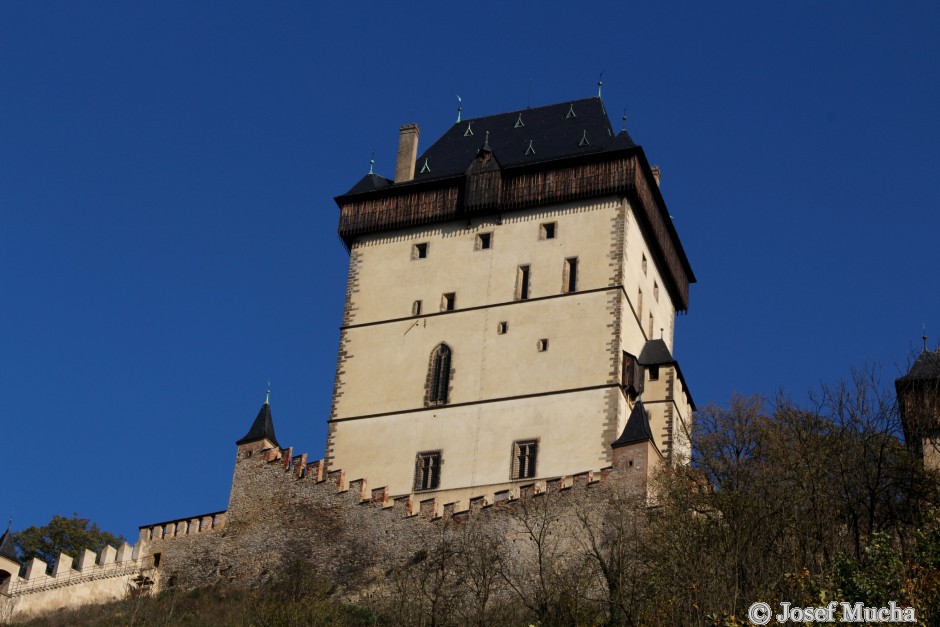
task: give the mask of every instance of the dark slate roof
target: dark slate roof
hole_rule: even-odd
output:
[[[669,364],[676,363],[666,344],[661,338],[656,340],[650,340],[646,342],[638,358],[639,365],[654,365]]]
[[[655,443],[649,424],[649,417],[641,400],[638,400],[631,413],[623,431],[617,440],[611,444],[611,448],[616,448],[639,442],[648,441]]]
[[[923,351],[915,361],[909,372],[898,380],[901,381],[924,380],[940,379],[940,348],[936,351]]]
[[[392,185],[392,181],[386,178],[372,173],[367,174],[346,193],[347,195],[375,191]]]
[[[625,130],[617,134],[613,131],[601,98],[594,97],[466,120],[456,123],[416,160],[414,181],[418,182],[463,175],[488,138],[489,147],[503,168],[525,165],[634,147],[634,143]],[[421,173],[426,163],[429,171]],[[469,126],[472,135],[466,133]]]
[[[275,436],[272,415],[269,403],[265,402],[254,421],[248,433],[242,438],[236,442],[236,445],[240,445],[261,440],[266,438],[272,442],[275,446],[279,446]]]
[[[18,564],[21,564],[16,552],[14,542],[14,535],[8,525],[7,529],[0,538],[0,556],[8,559]]]

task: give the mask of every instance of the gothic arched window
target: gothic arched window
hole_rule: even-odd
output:
[[[432,351],[430,361],[426,387],[426,405],[445,405],[448,401],[448,395],[451,372],[451,350],[446,344],[441,343]]]

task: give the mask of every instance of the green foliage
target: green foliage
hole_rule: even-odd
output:
[[[118,546],[125,542],[125,538],[100,529],[97,525],[86,518],[80,518],[76,512],[69,518],[59,515],[54,515],[50,522],[40,527],[32,526],[16,533],[15,542],[21,561],[26,562],[35,556],[53,567],[61,552],[76,558],[82,550],[87,549],[97,552],[107,545]]]

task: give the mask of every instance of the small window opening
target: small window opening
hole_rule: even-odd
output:
[[[508,322],[502,321],[504,322],[499,322],[497,328],[497,333],[499,334],[503,334],[507,333],[508,329]]]
[[[648,319],[648,339],[653,339],[654,325],[654,318],[651,312]]]
[[[638,289],[637,306],[637,315],[641,326],[642,323],[640,321],[642,319],[643,307],[643,294],[642,289]]]
[[[529,144],[524,156],[534,155],[535,151],[533,145],[533,140],[529,140]]]
[[[451,348],[442,342],[434,350],[431,355],[427,383],[426,406],[447,405],[451,375]]]
[[[550,239],[554,239],[556,236],[556,223],[545,223],[540,225],[540,239],[546,240]]]
[[[439,451],[417,453],[414,486],[415,491],[429,490],[433,490],[438,488],[440,484],[441,452]]]
[[[654,279],[654,283],[653,290],[654,299],[658,302],[659,298],[659,288],[658,284]]]
[[[538,345],[537,343],[539,353],[540,352],[544,352],[548,350],[549,340],[544,338],[539,340],[538,341]]]
[[[421,170],[420,173],[427,173],[431,171],[430,167],[429,166],[428,158],[426,158],[423,165]]]
[[[529,440],[527,441],[518,441],[513,443],[513,454],[511,479],[519,479],[532,478],[536,476],[536,467],[538,448],[538,440]]]
[[[465,137],[469,137],[474,135],[472,129],[471,124],[472,126],[472,121],[467,123],[467,127],[463,135]]]
[[[590,143],[587,137],[586,130],[586,128],[583,133],[583,135],[579,143],[579,147],[589,146],[591,144]]]
[[[648,264],[647,259],[645,254],[642,254],[642,258],[641,265],[644,275],[646,275],[648,270]]]
[[[576,115],[573,108],[573,103],[571,103],[569,109],[568,113],[566,114],[565,119],[569,119],[576,118]]]
[[[455,293],[446,293],[442,297],[441,311],[453,311],[455,308]]]
[[[153,567],[156,568],[160,566],[160,565],[162,554],[158,552],[153,555]]]
[[[651,381],[655,381],[659,379],[659,365],[649,366],[648,368],[649,378]]]
[[[412,259],[422,259],[427,258],[428,250],[428,243],[418,243],[414,244],[412,252]]]
[[[487,250],[491,248],[492,233],[481,233],[476,236],[476,250]]]
[[[634,464],[634,461],[632,460],[631,459],[628,463],[628,464],[631,468]]]
[[[574,292],[577,290],[577,282],[578,262],[578,258],[569,258],[565,260],[564,280],[563,291],[567,293]]]
[[[413,304],[412,311],[412,315],[417,316],[421,314],[422,306],[422,300],[415,300]]]
[[[530,268],[528,265],[518,266],[515,299],[518,300],[524,300],[529,298]]]

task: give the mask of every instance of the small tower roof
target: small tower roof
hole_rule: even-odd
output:
[[[370,172],[357,182],[346,194],[349,195],[375,191],[388,187],[393,184],[390,180],[374,173]]]
[[[649,441],[655,445],[655,441],[649,425],[649,417],[641,399],[635,405],[620,437],[611,444],[611,448],[617,448],[631,444],[645,441]]]
[[[940,348],[936,351],[924,350],[915,361],[908,373],[899,379],[898,382],[920,380],[927,380],[940,379]]]
[[[654,365],[671,364],[675,361],[663,339],[655,339],[646,342],[638,358],[638,363],[642,365]]]
[[[14,536],[9,525],[7,529],[0,538],[0,557],[8,559],[18,564],[21,563],[17,555],[14,543]]]
[[[275,446],[279,446],[275,436],[273,424],[273,420],[269,402],[266,400],[255,419],[248,433],[235,444],[240,445],[267,439],[272,442]]]

